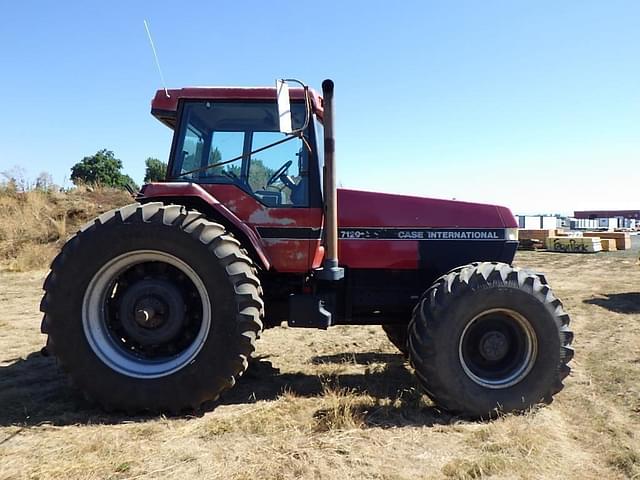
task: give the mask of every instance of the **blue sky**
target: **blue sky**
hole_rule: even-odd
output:
[[[51,172],[58,183],[65,182],[72,164],[102,148],[110,148],[124,163],[125,172],[142,181],[145,157],[167,159],[172,132],[149,115],[150,101],[160,82],[142,23],[148,18],[168,85],[271,85],[276,77],[298,77],[316,88],[328,76],[336,81],[338,176],[345,187],[505,204],[517,212],[565,212],[585,208],[640,208],[640,1],[443,1],[247,2],[193,1],[180,5],[176,2],[5,2],[0,21],[0,91],[3,95],[0,122],[0,172],[20,165],[34,178],[41,170]]]

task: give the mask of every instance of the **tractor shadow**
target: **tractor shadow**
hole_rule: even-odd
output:
[[[429,426],[449,424],[459,419],[427,403],[402,355],[373,352],[364,353],[345,353],[312,357],[310,363],[315,365],[332,363],[336,364],[353,363],[360,365],[376,365],[373,369],[366,368],[364,373],[350,374],[312,375],[300,372],[290,373],[282,373],[267,360],[261,359],[253,362],[247,372],[238,383],[219,403],[225,405],[249,403],[261,400],[274,400],[286,393],[308,398],[325,396],[329,390],[347,392],[349,407],[353,416],[359,418],[365,426],[387,428],[409,426]],[[320,408],[314,417],[321,418],[331,412]],[[374,406],[358,396],[372,397],[375,402]]]
[[[402,361],[402,356],[399,354],[394,354],[374,352],[366,352],[362,353],[340,353],[336,354],[315,356],[311,358],[311,363],[317,365],[331,363],[337,364],[348,363],[354,363],[360,365],[369,365],[377,363],[395,364]]]
[[[599,297],[584,300],[583,303],[600,306],[616,313],[629,314],[635,314],[640,313],[640,292],[631,292],[627,293],[605,294]]]
[[[361,365],[378,364],[362,373],[352,374],[318,375],[299,372],[283,374],[267,360],[259,358],[252,361],[248,369],[235,386],[217,401],[206,405],[201,412],[184,414],[178,418],[190,418],[210,412],[220,405],[251,404],[260,401],[276,400],[286,392],[304,398],[325,396],[328,389],[349,392],[351,413],[359,418],[365,426],[386,427],[397,427],[414,425],[427,426],[447,424],[458,419],[426,403],[401,354],[367,353],[349,353],[311,358],[311,364],[355,362]],[[84,398],[76,389],[72,388],[52,357],[44,356],[38,350],[23,358],[0,360],[0,426],[18,426],[24,428],[42,425],[106,425],[157,420],[157,415],[132,415],[106,412]],[[375,403],[361,401],[360,395],[374,398]],[[319,409],[315,416],[319,418],[328,413]],[[8,440],[0,438],[0,445]]]
[[[28,427],[46,424],[59,426],[77,424],[115,424],[127,421],[145,421],[143,417],[129,417],[124,414],[110,414],[85,400],[81,394],[70,386],[66,377],[57,366],[54,358],[42,355],[41,351],[36,351],[23,358],[0,360],[0,426],[17,426]],[[1,445],[4,440],[0,440]]]

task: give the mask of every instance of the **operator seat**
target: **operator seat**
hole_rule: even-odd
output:
[[[308,175],[304,175],[291,191],[290,197],[292,204],[299,206],[305,206],[307,202],[308,196],[308,183],[309,185]]]
[[[309,177],[308,164],[308,152],[302,147],[297,154],[298,158],[298,171],[300,175],[300,179],[296,185],[292,188],[290,196],[291,202],[293,205],[300,206],[306,206],[308,203]]]

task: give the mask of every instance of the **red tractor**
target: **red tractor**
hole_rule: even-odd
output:
[[[468,417],[488,417],[498,412],[521,411],[541,402],[548,403],[561,388],[573,353],[569,317],[541,274],[511,266],[517,246],[517,225],[510,210],[499,206],[339,189],[335,185],[333,118],[333,81],[324,81],[322,96],[305,86],[291,89],[282,80],[273,88],[187,88],[156,92],[151,113],[174,132],[166,181],[144,185],[133,204],[105,213],[85,226],[67,242],[53,262],[44,286],[42,333],[48,334],[47,347],[79,388],[105,408],[127,411],[177,412],[199,408],[233,386],[246,369],[262,329],[288,322],[291,327],[327,328],[334,325],[382,325],[390,340],[408,357],[421,387],[440,407]]]

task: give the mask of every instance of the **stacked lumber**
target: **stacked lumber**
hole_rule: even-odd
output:
[[[631,248],[631,240],[629,232],[613,232],[607,231],[605,232],[585,232],[583,235],[586,237],[598,237],[608,239],[614,239],[616,244],[616,250],[626,250]]]
[[[519,239],[518,250],[526,250],[531,251],[544,249],[545,245],[544,241],[535,239]]]
[[[616,240],[614,239],[601,238],[601,241],[602,251],[616,251],[617,249],[616,244]]]
[[[552,236],[556,236],[556,229],[519,229],[518,233],[518,237],[520,241],[525,240],[538,240],[544,243],[546,239]]]
[[[548,237],[546,241],[546,248],[551,251],[567,253],[594,253],[602,250],[601,242],[599,237],[557,237]]]

